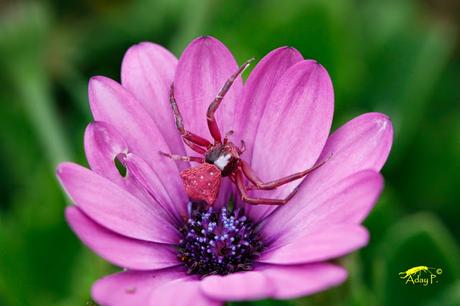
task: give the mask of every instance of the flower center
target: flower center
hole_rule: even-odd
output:
[[[259,255],[263,248],[263,244],[261,238],[254,225],[244,214],[244,209],[229,210],[225,207],[219,210],[213,209],[212,207],[206,208],[206,204],[193,202],[190,206],[190,217],[180,230],[183,236],[178,245],[178,258],[187,268],[189,274],[197,274],[203,276],[218,274],[225,275],[239,271],[253,270],[253,262]]]

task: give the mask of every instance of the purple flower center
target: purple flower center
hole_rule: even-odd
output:
[[[236,209],[231,211],[225,207],[217,211],[211,207],[207,208],[205,203],[191,203],[190,208],[190,217],[180,230],[183,236],[178,245],[178,258],[187,268],[189,274],[197,274],[203,276],[218,274],[225,275],[239,271],[253,270],[253,261],[258,257],[264,246],[261,238],[253,223],[244,214],[244,209]]]

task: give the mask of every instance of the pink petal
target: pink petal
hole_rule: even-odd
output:
[[[168,192],[168,190],[161,178],[144,160],[132,153],[120,154],[118,157],[123,164],[127,169],[129,173],[150,195],[156,204],[160,206],[171,218],[167,220],[182,220],[182,217],[186,216],[185,205],[181,204],[189,202],[183,188]],[[177,214],[178,209],[182,214]]]
[[[314,165],[327,139],[332,121],[334,101],[332,83],[326,70],[314,60],[305,60],[294,65],[285,72],[273,90],[261,120],[257,131],[251,165],[256,172],[263,181],[271,181],[306,169]],[[269,197],[282,198],[286,197],[302,180],[299,180],[269,192]],[[257,219],[266,215],[274,209],[273,207],[259,206],[251,209],[253,218]],[[256,195],[261,195],[259,191]]]
[[[126,271],[110,275],[98,280],[92,287],[92,297],[99,305],[122,306],[142,306],[147,305],[149,297],[156,287],[158,287],[166,283],[185,276],[184,272],[176,268],[175,268],[158,271],[145,272],[135,271]]]
[[[165,185],[171,192],[175,192],[182,187],[178,169],[174,162],[166,159],[158,153],[159,150],[167,152],[171,150],[157,126],[137,100],[119,84],[112,80],[104,77],[94,77],[90,80],[89,87],[89,96],[91,109],[95,120],[106,122],[115,127],[129,146],[130,152],[135,153],[148,163],[160,176]],[[185,203],[175,203],[178,205],[185,205]]]
[[[285,244],[273,249],[266,250],[258,260],[260,262],[276,264],[292,264],[309,263],[323,261],[343,256],[366,245],[369,238],[367,230],[361,226],[352,224],[340,224],[334,225],[324,226],[313,232],[306,232],[303,236],[293,239],[288,239],[289,243]],[[274,244],[278,246],[279,242]]]
[[[239,272],[223,276],[219,275],[209,276],[203,279],[201,283],[201,288],[206,295],[217,300],[229,301],[250,300],[255,300],[273,296],[274,289],[270,281],[260,271],[254,270],[256,271],[243,272]]]
[[[193,133],[213,141],[207,126],[206,115],[208,107],[215,98],[221,88],[234,72],[238,71],[238,66],[234,58],[231,53],[223,43],[212,37],[208,36],[203,36],[192,41],[184,51],[179,60],[174,81],[175,95],[179,108],[183,116],[185,129]],[[216,118],[221,134],[233,129],[235,106],[239,101],[242,91],[242,80],[240,76],[234,82],[231,88],[225,96],[216,114]],[[219,207],[227,203],[230,196],[231,184],[228,179],[222,181],[221,188],[218,199],[215,205]],[[191,155],[195,154],[190,149],[186,149]]]
[[[229,179],[228,177],[223,177],[221,183],[218,195],[217,194],[217,199],[213,205],[214,208],[217,209],[221,208],[229,203],[231,197],[236,191],[236,189],[233,184]]]
[[[165,306],[215,306],[222,305],[222,303],[206,296],[202,291],[200,287],[200,281],[190,278],[186,278],[167,283],[155,289],[150,297],[150,302],[148,305],[154,306],[158,305]]]
[[[211,137],[207,127],[206,114],[208,107],[215,98],[221,88],[233,73],[238,70],[238,65],[230,52],[225,45],[216,39],[208,36],[204,36],[196,39],[190,43],[181,56],[177,68],[174,83],[176,100],[184,118],[184,127],[191,132],[206,138],[211,139]],[[223,134],[233,128],[233,123],[235,106],[241,96],[242,86],[242,78],[237,78],[232,87],[226,95],[221,104],[217,112],[216,118],[221,132]]]
[[[387,160],[390,151],[393,139],[393,129],[391,121],[386,115],[379,113],[366,113],[353,119],[338,129],[329,138],[319,159],[320,161],[332,156],[324,165],[309,175],[303,184],[302,188],[307,189],[311,192],[318,191],[352,174],[362,170],[371,169],[379,172]]]
[[[84,141],[85,152],[87,157],[88,162],[92,170],[97,173],[120,185],[120,186],[124,185],[123,178],[119,173],[114,162],[116,156],[120,153],[128,153],[128,146],[121,135],[117,132],[115,128],[109,124],[102,122],[93,122],[88,125],[85,132]]]
[[[61,163],[58,168],[57,173],[62,185],[70,197],[88,216],[101,225],[122,235],[133,238],[155,242],[172,243],[176,243],[179,238],[178,233],[175,228],[165,221],[165,217],[161,215],[161,211],[156,210],[140,201],[135,197],[108,180],[85,168],[73,163]]]
[[[267,104],[267,101],[272,93],[275,86],[281,77],[286,71],[290,67],[303,59],[302,55],[294,48],[286,47],[282,47],[272,51],[268,54],[259,62],[251,73],[244,87],[242,101],[238,103],[237,110],[235,113],[235,134],[232,140],[238,145],[242,139],[246,145],[246,150],[242,156],[243,159],[249,162],[252,160],[252,154],[256,133],[262,116]],[[251,210],[255,207],[248,207],[247,212],[251,215]],[[243,205],[239,196],[235,200]]]
[[[202,280],[201,287],[204,293],[210,297],[219,300],[228,301],[255,300],[265,298],[288,299],[307,295],[324,290],[342,283],[346,279],[347,273],[343,268],[326,263],[282,266],[278,265],[263,265],[256,267],[256,270],[247,272],[240,272],[224,276],[209,276]]]
[[[271,95],[275,86],[286,70],[299,61],[303,60],[302,56],[296,49],[289,47],[282,47],[272,51],[268,54],[257,64],[247,80],[243,90],[243,96],[241,102],[238,102],[237,110],[235,114],[235,136],[234,134],[235,143],[239,144],[239,139],[243,139],[246,144],[246,151],[242,156],[246,161],[251,161],[254,140],[259,123],[267,104],[267,102]]]
[[[326,227],[332,224],[345,223],[360,224],[368,214],[377,200],[383,188],[383,179],[380,174],[372,170],[365,170],[354,174],[338,182],[326,189],[322,190],[320,194],[308,194],[303,187],[288,205],[297,205],[298,211],[280,209],[270,216],[262,226],[266,239],[270,240],[275,239],[279,241],[284,241],[283,239],[294,241],[298,237],[306,234],[321,226]]]
[[[172,151],[177,154],[181,154],[185,153],[183,144],[175,125],[174,117],[171,110],[171,106],[169,102],[169,95],[170,87],[173,81],[177,62],[176,57],[170,52],[162,46],[148,42],[143,42],[133,46],[125,54],[122,65],[121,72],[122,85],[132,93],[155,122],[164,138],[168,140],[168,144]]]
[[[107,123],[103,122],[94,122],[89,124],[85,131],[84,142],[85,151],[90,168],[95,172],[115,183],[146,203],[150,201],[142,188],[134,178],[128,173],[127,173],[125,177],[121,176],[115,165],[116,156],[122,153],[127,153],[129,149],[127,144],[119,133],[114,127]]]
[[[313,294],[327,289],[336,286],[345,281],[347,274],[346,270],[341,267],[326,263],[315,263],[317,264],[295,265],[286,266],[268,265],[262,268],[264,274],[272,285],[273,291],[270,297],[277,299],[290,299]]]
[[[114,264],[124,268],[142,270],[152,270],[165,268],[178,265],[179,264],[174,251],[170,246],[137,240],[125,237],[115,233],[99,225],[86,216],[80,209],[75,206],[66,207],[66,218],[73,230],[84,243],[97,254]]]
[[[367,169],[372,169],[378,172],[382,168],[390,152],[393,136],[393,128],[390,119],[385,115],[378,113],[367,113],[355,118],[344,125],[336,131],[330,136],[318,161],[329,159],[325,164],[306,177],[302,183],[298,194],[286,205],[277,210],[271,217],[278,219],[288,220],[306,205],[311,205],[310,203],[315,196],[323,193],[326,189],[354,173]]]

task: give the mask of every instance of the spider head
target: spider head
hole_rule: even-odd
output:
[[[221,176],[228,176],[234,172],[237,168],[238,164],[240,158],[236,147],[233,143],[229,142],[223,144],[217,144],[211,147],[205,154],[205,160],[206,162],[214,165],[221,170]]]

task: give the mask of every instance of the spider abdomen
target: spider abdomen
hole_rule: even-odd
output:
[[[218,195],[221,179],[221,171],[218,167],[213,164],[207,163],[203,163],[196,167],[189,168],[182,171],[180,175],[183,180],[186,192],[188,196],[191,200],[198,201],[205,201],[208,205],[212,205],[215,201]]]

